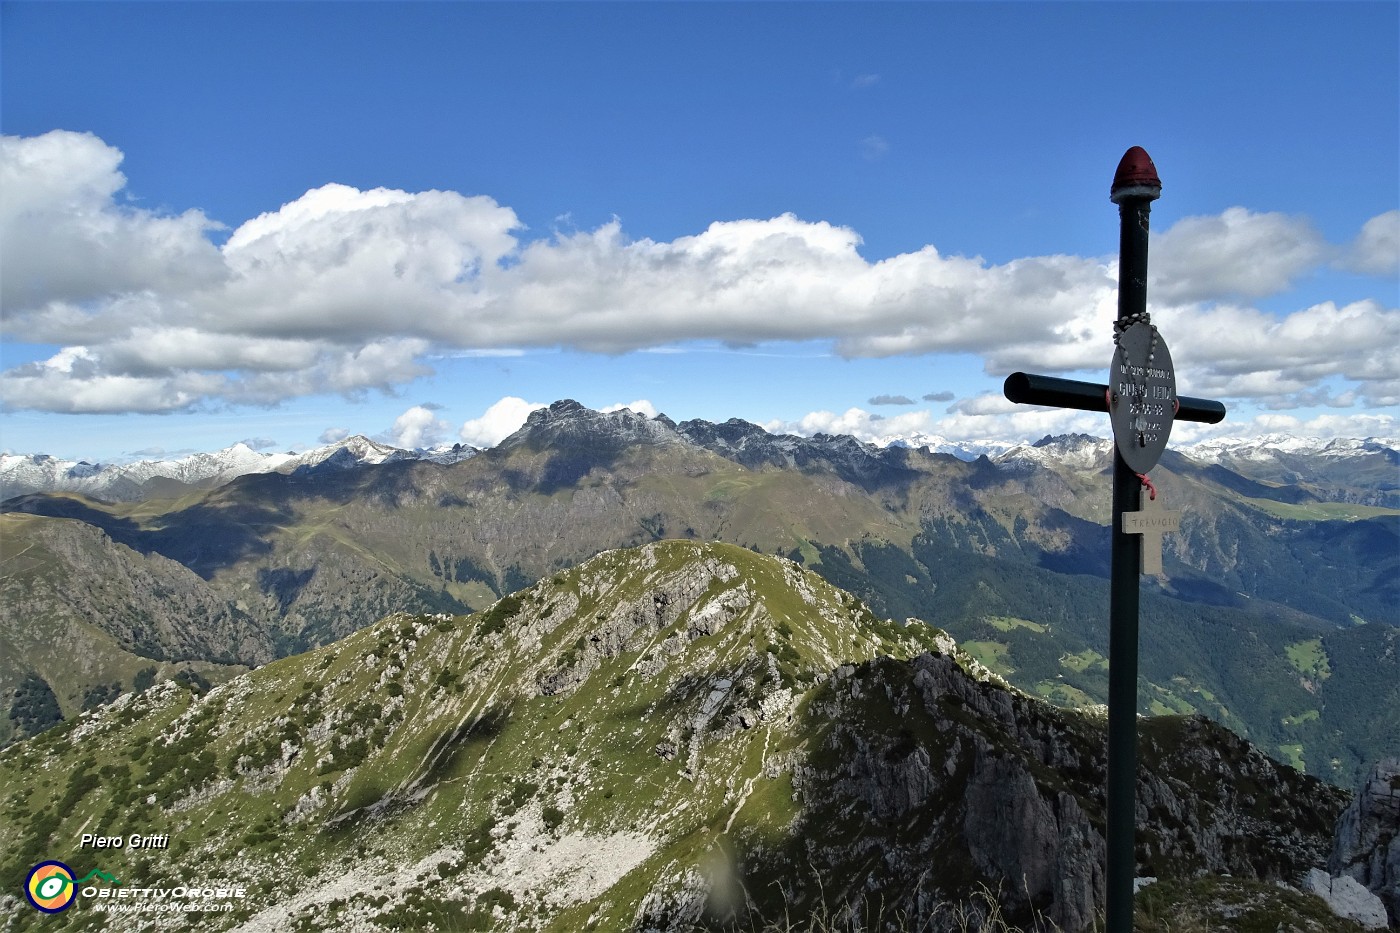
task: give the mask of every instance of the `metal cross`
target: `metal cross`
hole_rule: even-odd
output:
[[[1136,872],[1135,837],[1137,746],[1138,624],[1141,574],[1146,550],[1160,567],[1160,528],[1144,548],[1145,528],[1135,533],[1124,524],[1128,515],[1143,515],[1139,508],[1143,479],[1127,464],[1116,442],[1114,459],[1110,604],[1106,862],[1106,933],[1131,933],[1133,925],[1133,880]],[[1146,317],[1148,232],[1151,201],[1160,197],[1161,183],[1151,159],[1141,147],[1131,147],[1120,161],[1111,187],[1111,200],[1120,207],[1120,255],[1117,326],[1125,327]],[[1012,402],[1107,412],[1112,400],[1110,386],[1015,372],[1005,380],[1004,395]],[[1225,417],[1224,405],[1216,401],[1178,396],[1172,419],[1218,424]],[[1153,515],[1150,498],[1146,514]]]

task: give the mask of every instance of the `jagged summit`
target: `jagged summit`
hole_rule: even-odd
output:
[[[1031,444],[1015,446],[996,456],[993,461],[1000,465],[1027,467],[1051,467],[1058,466],[1076,470],[1097,470],[1111,467],[1113,460],[1113,441],[1080,433],[1062,435],[1048,435]]]
[[[760,426],[738,418],[732,418],[718,425],[696,418],[679,424],[679,430],[699,446],[752,469],[764,466],[787,467],[797,466],[798,451],[807,439],[791,435],[774,435]]]
[[[877,483],[901,466],[902,450],[877,447],[848,435],[817,434],[808,437],[770,433],[761,426],[735,418],[719,424],[696,419],[677,424],[663,414],[652,418],[625,408],[610,412],[593,411],[572,400],[562,400],[531,413],[522,427],[494,448],[499,455],[523,447],[554,450],[559,454],[544,480],[548,485],[562,477],[575,478],[631,449],[700,449],[752,469],[772,468],[805,471],[828,470],[857,484]]]
[[[701,446],[714,450],[728,450],[741,455],[746,448],[766,443],[775,436],[758,425],[738,418],[731,418],[722,423],[714,423],[698,419],[687,420],[678,425],[678,430]]]
[[[881,449],[850,436],[818,433],[809,437],[787,434],[772,434],[761,426],[739,419],[731,419],[719,425],[696,419],[680,423],[679,430],[696,445],[752,469],[766,466],[803,469],[826,465],[842,475],[867,476],[879,470],[883,456]]]
[[[375,442],[362,435],[353,435],[331,445],[299,455],[287,463],[292,472],[303,472],[323,468],[344,469],[364,465],[375,465],[419,458],[414,452]]]
[[[677,431],[674,423],[663,415],[653,419],[625,407],[608,413],[592,410],[571,399],[564,399],[530,413],[524,425],[497,445],[498,450],[507,450],[525,445],[538,446],[567,446],[614,447],[633,444],[666,446],[687,443]]]
[[[1072,433],[1060,435],[1047,435],[1029,445],[1036,448],[1079,446],[1100,442],[1100,438],[1082,433]]]

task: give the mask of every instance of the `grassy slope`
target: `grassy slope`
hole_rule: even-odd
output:
[[[20,616],[15,602],[6,598],[0,628],[0,722],[0,746],[18,735],[14,721],[8,717],[10,692],[29,673],[44,679],[55,695],[63,715],[71,718],[94,701],[95,688],[114,696],[117,691],[130,689],[138,673],[149,668],[158,679],[169,678],[179,671],[191,671],[217,683],[248,669],[241,666],[199,661],[164,661],[149,656],[163,653],[149,629],[141,633],[152,650],[145,651],[120,634],[141,623],[140,613],[122,600],[122,582],[108,580],[92,602],[109,610],[95,621],[74,613],[69,605],[51,597],[45,598],[41,614]],[[0,514],[0,583],[8,595],[55,594],[73,585],[71,558],[56,553],[36,531],[37,527],[53,520],[27,514]],[[143,559],[132,553],[133,567]],[[107,622],[106,629],[94,621]]]
[[[778,833],[794,813],[781,772],[767,777],[763,768],[806,739],[787,725],[806,688],[843,660],[914,651],[921,643],[893,629],[881,629],[861,606],[814,578],[732,546],[667,544],[654,548],[654,567],[638,552],[606,553],[588,564],[589,585],[573,570],[470,618],[395,617],[314,652],[275,662],[202,697],[169,683],[6,751],[0,759],[0,785],[17,788],[5,801],[0,831],[7,891],[39,857],[60,858],[86,872],[96,854],[75,849],[79,832],[169,831],[169,852],[108,852],[97,859],[108,872],[148,884],[188,875],[246,883],[260,908],[293,890],[320,890],[312,878],[348,877],[340,910],[391,915],[416,929],[442,905],[472,915],[480,897],[509,901],[517,923],[572,931],[591,915],[607,930],[631,917],[656,876],[692,867],[720,836],[749,827]],[[647,607],[653,587],[679,572],[697,549],[738,570],[730,585],[713,576],[690,610],[656,630],[644,625],[617,652],[586,652],[587,637]],[[548,842],[555,851],[593,852],[596,873],[646,863],[645,884],[582,884],[577,902],[553,903],[549,884],[537,888],[492,874],[494,852],[530,862],[529,845]],[[437,886],[430,901],[413,894],[375,906],[369,882],[395,871],[433,875],[441,864],[454,881]],[[282,831],[299,802],[308,815],[304,834]],[[690,637],[708,608],[714,633]],[[779,698],[765,719],[756,706],[759,695]],[[84,928],[82,911],[62,915],[68,928]],[[656,753],[663,742],[677,746],[673,757]],[[726,599],[738,614],[724,624]]]

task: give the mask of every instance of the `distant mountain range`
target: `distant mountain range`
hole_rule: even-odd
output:
[[[0,454],[0,500],[30,493],[73,492],[108,501],[131,501],[180,495],[192,489],[216,487],[243,475],[262,473],[290,473],[315,468],[341,468],[416,460],[448,464],[474,457],[480,449],[461,444],[405,449],[355,435],[332,444],[299,453],[263,453],[240,443],[216,452],[115,464],[64,460],[44,454]],[[1251,472],[1291,478],[1294,483],[1356,458],[1380,456],[1400,465],[1400,441],[1382,438],[1324,439],[1275,434],[1254,438],[1219,438],[1172,449],[1199,463],[1249,467]],[[1111,441],[1086,435],[1050,436],[1033,443],[986,439],[956,442],[935,434],[914,433],[885,435],[870,443],[842,436],[817,435],[812,439],[789,435],[790,442],[773,441],[789,450],[800,450],[806,442],[837,444],[850,442],[875,450],[888,447],[925,450],[970,462],[984,456],[997,463],[1021,462],[1069,466],[1096,463],[1110,455]],[[703,445],[706,438],[720,436],[704,422],[693,421],[682,424],[680,434]],[[756,426],[733,419],[727,425]],[[675,425],[662,415],[658,421]]]
[[[242,442],[214,453],[197,453],[170,460],[144,460],[123,464],[105,464],[65,460],[42,454],[0,454],[0,499],[36,492],[73,492],[109,501],[133,501],[182,494],[192,489],[216,487],[243,475],[273,472],[287,474],[314,468],[343,468],[419,459],[448,464],[476,455],[478,449],[461,444],[413,450],[400,449],[356,435],[332,444],[299,453],[270,453],[255,451]]]
[[[629,411],[595,412],[567,399],[532,413],[520,430],[491,449],[448,463],[357,442],[285,471],[244,474],[220,485],[183,486],[181,495],[129,499],[66,491],[17,494],[0,505],[0,704],[8,696],[14,715],[0,721],[0,743],[131,689],[140,673],[224,679],[240,669],[333,642],[394,612],[468,612],[580,564],[602,551],[667,539],[717,541],[791,558],[866,601],[883,619],[926,618],[954,635],[972,655],[1025,691],[1067,706],[1093,705],[1105,699],[1110,444],[1100,439],[1065,435],[971,459],[895,444],[882,447],[843,436],[775,435],[742,420],[674,422]],[[1400,736],[1400,454],[1383,442],[1327,443],[1202,445],[1201,459],[1170,449],[1152,474],[1169,507],[1183,511],[1181,532],[1166,537],[1164,576],[1144,580],[1140,707],[1144,713],[1204,713],[1307,771],[1347,787]],[[83,645],[80,666],[59,645]]]

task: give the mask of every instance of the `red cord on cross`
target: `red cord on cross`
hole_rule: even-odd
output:
[[[1157,492],[1150,478],[1145,474],[1135,474],[1142,484],[1149,492],[1149,497],[1151,501],[1155,501]]]

